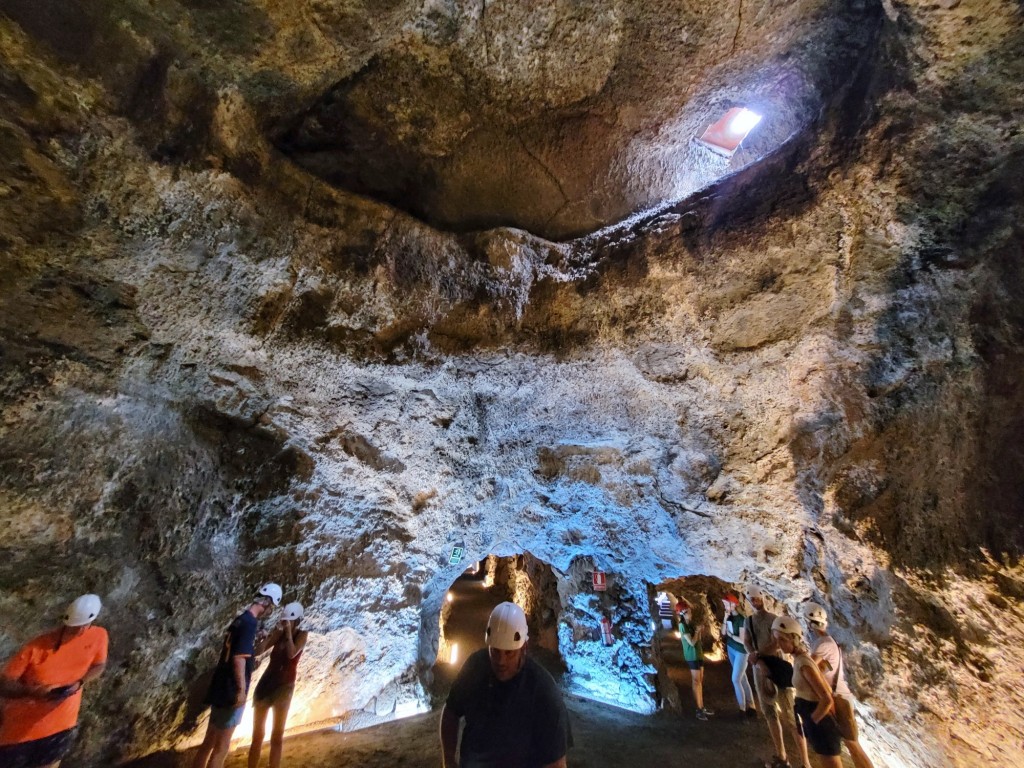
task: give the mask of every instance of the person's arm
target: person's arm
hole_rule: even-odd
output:
[[[246,660],[250,657],[247,655],[236,655],[232,657],[233,670],[236,686],[236,698],[234,704],[236,708],[244,706],[246,700],[247,692],[245,676],[246,668]]]
[[[19,680],[16,680],[5,677],[0,677],[0,698],[31,698],[44,699],[48,697],[50,690],[55,686],[33,685],[23,683]]]
[[[291,621],[285,623],[284,635],[286,643],[286,649],[288,653],[288,658],[291,659],[298,655],[303,650],[308,633],[305,631],[295,631]]]
[[[459,717],[449,710],[446,703],[442,710],[440,725],[440,736],[442,751],[442,768],[458,768],[455,757],[458,739]]]
[[[758,653],[753,644],[752,623],[752,619],[748,616],[740,632],[740,637],[749,657],[749,663],[752,665],[756,664],[758,659]]]
[[[84,685],[97,679],[103,674],[106,668],[106,662],[102,662],[98,663],[94,663],[79,682],[77,690],[80,690]]]
[[[22,682],[22,679],[32,664],[32,652],[30,646],[24,646],[7,663],[0,674],[0,698],[32,698],[45,699],[53,688],[59,687],[57,686],[36,685]]]
[[[275,645],[282,633],[281,627],[275,627],[269,634],[262,637],[258,637],[254,650],[254,656],[258,657],[263,655]]]
[[[681,635],[691,646],[697,646],[696,636],[695,638],[696,633],[691,634],[688,627],[681,622],[679,626]]]
[[[832,693],[830,688],[816,665],[812,664],[802,665],[801,672],[804,679],[814,691],[818,699],[817,706],[811,716],[814,722],[818,723],[834,709],[834,703]]]

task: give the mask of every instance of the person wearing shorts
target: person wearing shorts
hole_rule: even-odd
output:
[[[18,650],[0,673],[0,765],[4,768],[55,768],[74,745],[83,687],[100,676],[105,669],[108,649],[108,635],[104,629],[92,625],[101,608],[100,597],[90,594],[80,596],[68,607],[60,628],[36,637]]]
[[[842,738],[856,768],[873,768],[873,764],[859,743],[859,735],[855,717],[854,698],[845,678],[845,668],[842,651],[835,640],[827,632],[828,624],[827,613],[822,606],[811,603],[806,606],[805,613],[811,637],[811,655],[832,691],[835,702],[835,716],[840,728]]]
[[[773,672],[787,664],[780,648],[772,633],[772,626],[777,616],[765,608],[766,593],[760,587],[752,586],[747,589],[747,596],[753,608],[753,613],[747,617],[743,638],[748,654],[748,661],[753,671],[754,685],[759,707],[765,719],[775,752],[771,768],[790,768],[783,734],[782,717],[789,719],[792,710],[793,690],[789,685],[780,685],[772,681]],[[803,742],[797,725],[789,723],[799,744]],[[806,768],[811,768],[809,763],[805,758],[801,764]]]
[[[702,635],[702,628],[693,620],[693,608],[684,601],[680,601],[679,609],[680,613],[679,630],[685,660],[690,671],[692,690],[696,706],[696,718],[705,722],[709,715],[715,714],[704,706],[702,685],[704,676],[704,654],[701,641]]]
[[[273,723],[270,741],[270,768],[279,768],[282,760],[284,731],[297,677],[297,668],[307,640],[308,632],[298,628],[304,614],[303,606],[296,602],[284,606],[282,618],[278,625],[256,649],[257,657],[268,648],[272,650],[268,666],[257,684],[253,698],[254,717],[252,739],[248,756],[248,768],[256,768],[259,764],[268,712],[273,709]]]
[[[192,768],[223,768],[234,730],[241,722],[253,667],[253,660],[260,618],[281,602],[282,590],[277,584],[268,583],[261,588],[249,607],[233,620],[223,638],[220,656],[207,692],[206,703],[210,705],[210,716],[206,733],[193,761]]]
[[[810,765],[807,756],[807,744],[821,759],[821,764],[827,768],[842,768],[840,756],[842,739],[838,724],[834,716],[834,702],[831,690],[810,654],[804,641],[802,627],[793,617],[777,617],[773,623],[773,634],[781,649],[786,653],[793,655],[793,688],[795,696],[793,708],[794,716],[800,730],[801,744],[805,765]]]

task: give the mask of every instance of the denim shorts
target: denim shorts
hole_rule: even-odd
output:
[[[244,706],[236,708],[234,707],[223,707],[211,706],[210,722],[216,729],[225,730],[237,727],[241,722],[244,711]]]

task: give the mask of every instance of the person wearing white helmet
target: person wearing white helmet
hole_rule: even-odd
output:
[[[499,765],[505,768],[565,768],[567,749],[573,745],[567,714],[561,694],[551,676],[527,654],[528,630],[525,612],[514,603],[504,602],[491,612],[484,636],[488,647],[468,656],[453,684],[441,715],[440,736],[444,768],[488,768]],[[465,727],[459,744],[459,723],[464,717]]]
[[[193,761],[192,768],[222,768],[234,730],[241,721],[254,664],[255,646],[261,618],[281,602],[282,588],[273,582],[262,585],[248,608],[233,620],[225,633],[218,662],[207,692],[206,703],[210,705],[210,717],[206,733]]]
[[[793,655],[793,687],[795,695],[793,711],[799,730],[799,742],[805,765],[810,765],[807,755],[807,744],[821,757],[821,764],[827,768],[842,768],[841,755],[841,734],[834,715],[834,702],[830,688],[810,654],[804,641],[802,628],[797,620],[789,616],[777,617],[773,623],[773,634],[783,651]]]
[[[859,734],[855,716],[855,700],[845,678],[845,669],[842,651],[836,641],[827,633],[828,623],[827,613],[822,606],[810,602],[804,609],[811,635],[811,655],[832,691],[835,703],[835,716],[839,726],[843,741],[849,752],[856,768],[873,768],[873,764],[859,743]]]
[[[84,686],[99,677],[105,669],[108,649],[108,635],[104,629],[93,625],[102,607],[98,595],[89,594],[78,597],[67,609],[60,627],[35,638],[20,648],[0,672],[0,765],[5,768],[57,767],[74,742]]]
[[[779,617],[765,608],[766,591],[754,585],[747,589],[746,594],[753,608],[752,614],[747,617],[743,637],[754,679],[754,686],[760,709],[765,719],[775,751],[771,768],[789,768],[781,717],[784,709],[788,720],[793,691],[785,678],[788,666],[779,645],[772,632],[773,622]],[[805,768],[810,768],[806,760],[802,762]]]
[[[256,686],[253,697],[253,733],[248,758],[248,768],[258,768],[268,711],[273,709],[273,723],[270,741],[270,768],[279,768],[282,760],[284,730],[297,676],[297,668],[307,640],[308,632],[298,628],[305,611],[299,602],[291,602],[283,608],[281,619],[269,636],[256,645],[257,658],[269,648],[271,654],[267,667]]]

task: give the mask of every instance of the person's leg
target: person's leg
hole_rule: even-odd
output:
[[[782,727],[779,717],[778,704],[776,699],[777,693],[769,696],[769,683],[772,690],[775,686],[768,681],[767,670],[763,664],[759,663],[754,666],[754,675],[755,687],[760,708],[765,719],[773,745],[777,757],[783,761],[787,759],[785,744],[783,737]]]
[[[207,768],[209,759],[214,749],[217,742],[218,730],[211,721],[208,724],[204,739],[197,751],[192,763],[192,768]]]
[[[849,752],[855,767],[856,768],[874,768],[873,764],[857,740],[844,740],[844,744]]]
[[[209,768],[223,768],[227,756],[229,751],[231,739],[236,726],[232,725],[231,727],[223,730],[218,730],[217,739],[210,757]]]
[[[254,698],[253,703],[253,727],[252,738],[248,755],[248,768],[257,768],[259,764],[262,749],[262,745],[265,737],[265,726],[269,706],[266,702]]]
[[[703,699],[702,686],[704,670],[701,668],[699,669],[691,669],[691,685],[696,706],[698,710],[704,710]]]
[[[798,713],[795,703],[795,693],[793,688],[787,688],[779,693],[779,702],[792,720],[790,724],[797,749],[798,757],[803,768],[812,768],[809,757],[808,744],[801,721],[801,717],[809,717],[814,707]]]
[[[273,706],[273,721],[271,737],[270,758],[270,768],[280,768],[283,750],[283,740],[293,689],[289,688],[278,697]]]
[[[741,654],[730,646],[727,645],[727,654],[731,670],[731,679],[733,686],[735,695],[737,702],[741,709],[745,709],[742,694],[738,680],[738,667]]]
[[[756,713],[755,698],[747,674],[747,662],[745,657],[743,663],[743,668],[740,683],[744,698],[747,712],[752,714]]]
[[[747,661],[748,655],[729,647],[728,653],[732,669],[732,682],[736,698],[740,709],[746,711],[754,708],[753,695],[747,677]]]

